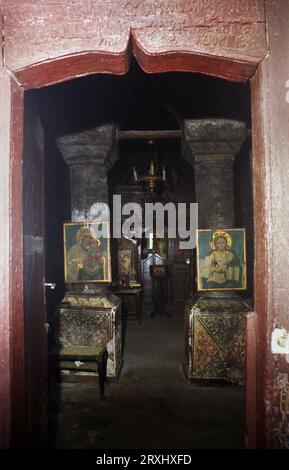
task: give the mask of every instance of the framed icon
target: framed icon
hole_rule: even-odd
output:
[[[150,268],[150,274],[153,278],[158,279],[166,279],[168,276],[168,266],[163,264],[164,265],[151,265]]]
[[[217,290],[246,290],[247,286],[246,257],[246,243],[245,228],[239,229],[220,229],[214,230],[206,229],[197,231],[197,285],[198,291]]]
[[[118,250],[117,254],[118,270],[118,276],[119,284],[123,286],[125,285],[128,286],[132,284],[135,285],[138,281],[138,249],[136,241],[124,238],[118,240]]]
[[[64,243],[64,257],[65,283],[88,283],[92,282],[97,283],[111,282],[110,242],[109,233],[109,226],[108,222],[87,223],[81,222],[76,222],[72,223],[66,223],[63,225]]]

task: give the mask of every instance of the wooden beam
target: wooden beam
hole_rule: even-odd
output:
[[[123,131],[117,130],[116,136],[117,140],[137,140],[144,139],[142,140],[159,139],[177,139],[181,138],[181,130],[131,130]]]

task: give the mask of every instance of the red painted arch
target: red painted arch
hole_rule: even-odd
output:
[[[188,72],[201,73],[236,82],[244,82],[248,80],[254,75],[258,63],[249,58],[243,59],[228,56],[205,54],[194,51],[175,51],[152,53],[145,50],[132,30],[125,52],[119,53],[88,51],[61,56],[56,56],[51,59],[32,64],[13,72],[17,80],[24,89],[39,88],[70,80],[78,77],[100,73],[105,74],[123,75],[128,72],[133,55],[142,69],[148,73],[181,72]]]

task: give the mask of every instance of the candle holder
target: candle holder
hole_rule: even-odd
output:
[[[136,167],[133,167],[133,179],[134,183],[138,184],[141,183],[145,183],[147,186],[149,191],[151,192],[155,191],[158,183],[161,182],[166,182],[166,170],[164,166],[163,165],[161,173],[158,172],[158,169],[153,160],[150,160],[148,172],[148,174],[144,176],[139,176],[137,172]],[[148,157],[151,153],[152,149],[154,145],[154,142],[150,140],[148,143]]]

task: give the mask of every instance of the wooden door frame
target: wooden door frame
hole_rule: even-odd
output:
[[[91,73],[105,73],[110,66],[110,73],[121,74],[126,70],[129,62],[129,54],[124,57],[113,54],[93,53],[93,62],[98,64],[97,69],[91,70],[91,57],[87,54],[79,55],[76,62],[74,56],[65,58],[65,68],[62,61],[56,59],[39,64],[36,69],[28,66],[15,77],[7,67],[0,68],[0,115],[4,117],[1,124],[2,130],[0,149],[2,156],[0,166],[0,184],[6,196],[0,199],[0,266],[1,280],[0,309],[2,313],[2,323],[0,331],[0,351],[1,355],[0,368],[0,394],[3,405],[0,410],[0,447],[22,447],[22,439],[25,434],[25,385],[23,291],[22,187],[23,107],[24,90],[40,87]],[[256,355],[259,368],[263,363],[267,349],[266,336],[267,332],[268,302],[266,286],[270,284],[269,265],[268,261],[270,255],[266,240],[268,229],[266,213],[271,202],[266,195],[266,186],[270,177],[266,155],[270,142],[264,138],[265,130],[262,126],[265,111],[261,103],[268,90],[263,72],[262,60],[252,81],[253,153],[254,166],[253,175],[255,227],[254,241],[255,249],[255,312],[247,320],[247,343],[246,428],[246,445],[254,448],[256,444],[256,397],[258,393],[256,386]],[[171,71],[180,70],[179,64],[183,63],[185,70],[193,72],[199,71],[192,53],[188,61],[188,54],[178,53],[172,61],[172,55],[160,54],[157,60],[148,56],[139,47],[134,53],[140,64],[150,65],[150,72]],[[206,57],[206,73],[224,78],[223,72],[218,75],[218,57],[212,57],[211,61]],[[232,75],[239,76],[240,62],[227,58],[221,65],[222,70],[227,67]],[[265,419],[265,409],[262,401],[259,415],[260,425],[259,433],[263,433],[262,423]],[[260,387],[265,384],[261,377]],[[71,62],[73,68],[68,67]],[[257,324],[257,317],[261,319]],[[199,53],[196,58],[200,59]]]

